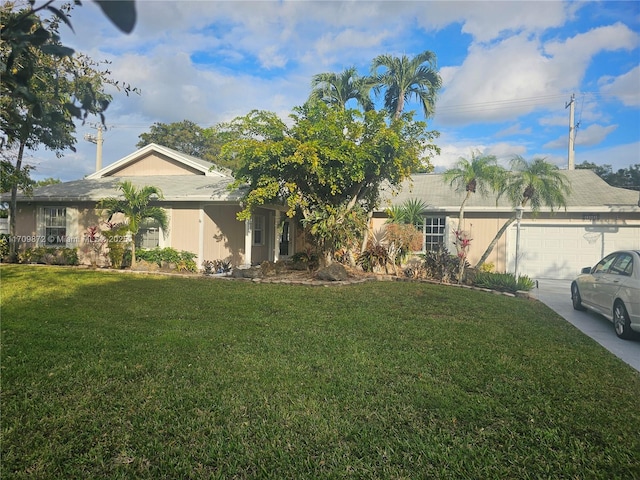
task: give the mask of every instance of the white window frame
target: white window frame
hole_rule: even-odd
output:
[[[446,233],[447,231],[447,218],[444,216],[432,216],[423,217],[422,225],[416,225],[417,229],[422,232],[422,250],[423,252],[436,250],[439,247],[445,247],[447,239]],[[427,243],[427,237],[431,237],[432,241]],[[438,229],[435,233],[434,230],[434,225]],[[434,242],[433,239],[440,239],[440,241]],[[436,220],[437,224],[433,225]],[[426,224],[430,221],[430,225]]]
[[[69,231],[67,223],[68,212],[66,207],[58,206],[47,206],[42,208],[42,216],[41,229],[43,241],[43,245],[49,247],[66,247]],[[61,216],[64,220],[64,226],[50,224],[50,220],[53,218],[60,218]],[[58,231],[62,229],[64,230],[64,234],[60,235]],[[65,241],[57,242],[57,240],[62,237]],[[51,212],[56,211],[56,215],[52,217]],[[57,215],[58,211],[62,211],[62,215]]]
[[[265,215],[254,215],[252,218],[252,246],[265,246]]]

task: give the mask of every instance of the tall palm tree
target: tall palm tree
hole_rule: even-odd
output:
[[[472,152],[471,161],[461,156],[453,167],[444,172],[443,178],[445,182],[456,188],[456,191],[465,191],[466,194],[460,206],[458,228],[460,231],[464,230],[464,213],[465,205],[472,195],[478,192],[483,196],[487,195],[491,192],[499,192],[505,172],[503,168],[498,165],[496,157],[492,155],[481,156],[479,152]]]
[[[372,76],[376,85],[373,90],[378,94],[382,88],[386,89],[384,97],[385,108],[394,119],[398,119],[402,113],[406,101],[415,96],[420,101],[426,118],[431,117],[435,111],[435,101],[437,93],[443,83],[436,69],[436,54],[430,51],[425,51],[412,58],[406,56],[396,57],[386,54],[380,55],[373,60],[371,68]],[[382,66],[385,70],[380,73],[378,71]]]
[[[130,181],[126,180],[119,183],[118,188],[122,193],[122,198],[110,197],[103,199],[99,202],[99,208],[103,208],[110,217],[117,213],[122,213],[127,219],[127,229],[131,233],[132,267],[136,266],[135,249],[135,238],[144,220],[151,219],[155,220],[164,229],[166,229],[168,222],[166,211],[160,207],[148,205],[154,196],[159,199],[163,198],[161,190],[154,186],[147,186],[137,189]]]
[[[567,178],[555,165],[548,163],[545,159],[535,158],[529,162],[520,156],[515,156],[511,161],[511,173],[505,176],[505,181],[498,197],[506,195],[514,207],[519,206],[524,207],[529,206],[533,212],[538,212],[541,207],[547,207],[553,210],[558,207],[566,207],[566,197],[571,191],[570,185]],[[516,219],[515,212],[499,230],[485,252],[475,266],[477,268],[485,262],[500,238],[506,230]]]
[[[334,105],[344,109],[348,100],[355,99],[362,108],[366,111],[372,110],[374,106],[370,96],[370,92],[372,85],[369,78],[359,76],[355,67],[350,67],[339,73],[335,73],[331,72],[314,75],[312,79],[312,91],[310,95],[310,99],[320,100],[330,105]]]

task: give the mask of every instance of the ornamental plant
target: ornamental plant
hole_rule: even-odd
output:
[[[464,277],[465,266],[468,264],[467,259],[469,248],[472,240],[465,231],[459,229],[454,231],[455,240],[454,244],[456,248],[458,260],[458,270],[457,275],[458,279],[458,283],[461,283]]]

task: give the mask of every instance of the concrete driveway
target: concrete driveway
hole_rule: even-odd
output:
[[[530,293],[556,312],[581,331],[595,340],[608,350],[635,369],[640,372],[640,340],[622,340],[617,337],[612,323],[602,316],[589,311],[577,311],[573,309],[570,291],[571,280],[539,280],[538,288],[534,288]]]

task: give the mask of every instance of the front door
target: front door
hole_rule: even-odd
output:
[[[279,248],[279,257],[281,258],[290,256],[291,254],[292,243],[291,238],[291,228],[289,220],[285,220],[282,225],[282,229],[280,237]]]

